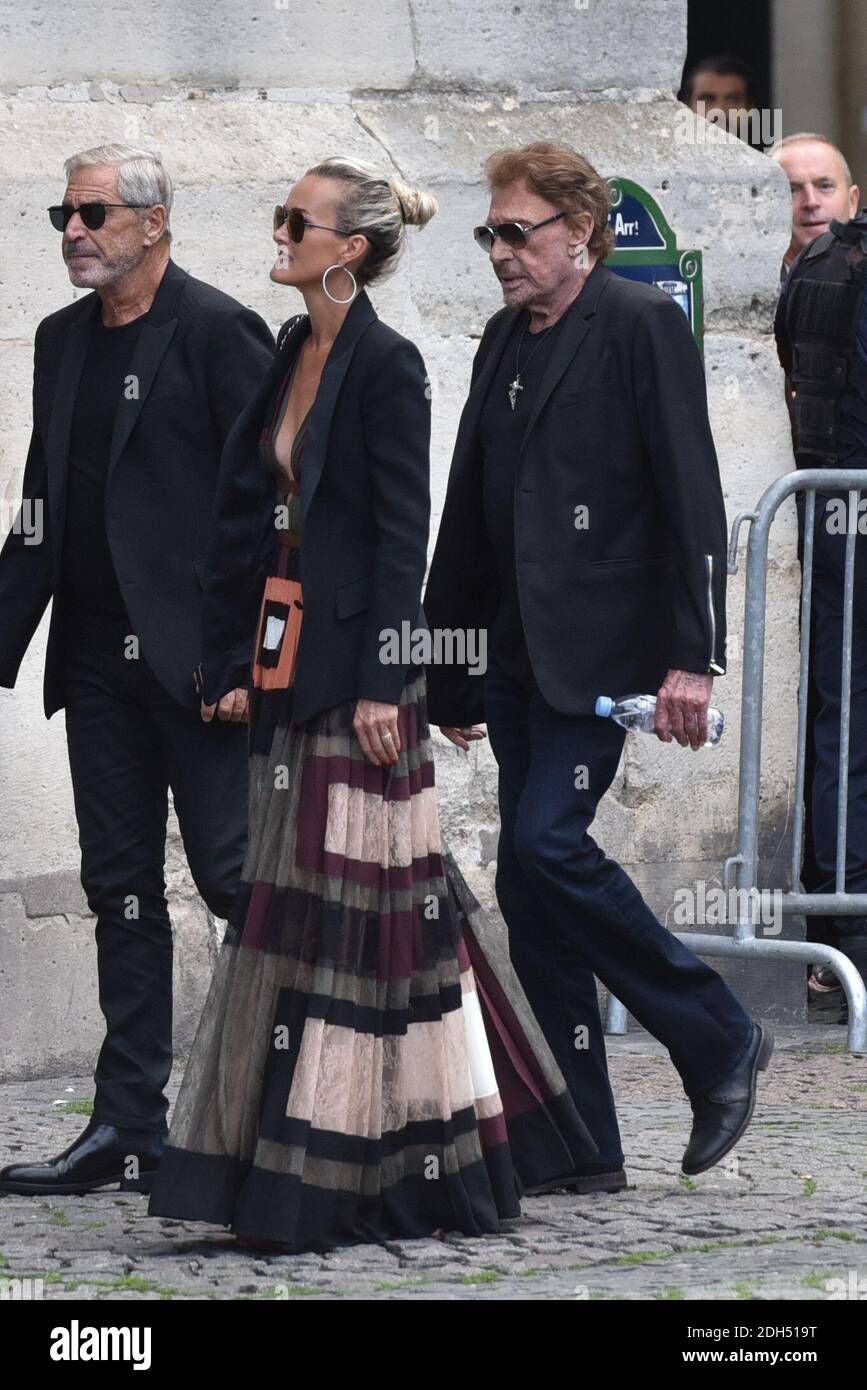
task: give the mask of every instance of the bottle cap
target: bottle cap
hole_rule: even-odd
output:
[[[602,695],[597,698],[595,705],[595,712],[597,716],[606,717],[610,716],[614,706],[614,700],[610,697]]]

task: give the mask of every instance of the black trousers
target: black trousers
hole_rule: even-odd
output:
[[[598,1161],[587,1165],[588,1171],[618,1168],[624,1159],[608,1071],[594,976],[599,978],[649,1032],[666,1045],[688,1096],[711,1090],[743,1057],[752,1039],[752,1021],[722,978],[658,921],[625,871],[605,854],[588,833],[599,803],[615,776],[626,732],[610,719],[562,715],[547,704],[534,682],[523,685],[492,664],[485,675],[485,710],[491,746],[499,767],[500,833],[495,891],[508,929],[511,960],[578,1108],[599,1148]]]
[[[196,711],[185,709],[162,688],[144,658],[125,659],[121,643],[94,629],[78,630],[66,645],[65,670],[67,744],[81,851],[81,880],[91,911],[95,913],[99,999],[107,1030],[95,1070],[94,1122],[166,1134],[167,1101],[163,1093],[172,1067],[172,933],[165,893],[165,854],[170,786],[188,863],[199,893],[215,916],[229,917],[247,844],[247,724],[202,721]]]
[[[817,492],[816,501],[813,562],[813,604],[811,634],[811,680],[814,690],[814,713],[807,753],[811,760],[808,796],[814,866],[810,887],[816,892],[834,892],[836,880],[837,814],[842,678],[844,574],[846,535],[839,532],[840,504]],[[850,892],[867,893],[867,537],[858,532],[855,543],[854,589],[847,813],[846,889]],[[821,938],[846,950],[845,937],[865,934],[865,917],[826,918],[827,929]],[[803,503],[799,508],[799,521],[803,521]]]

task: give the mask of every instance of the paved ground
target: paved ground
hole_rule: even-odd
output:
[[[581,1198],[563,1194],[525,1200],[525,1216],[498,1237],[476,1240],[460,1237],[354,1248],[327,1256],[265,1257],[237,1250],[224,1229],[146,1216],[147,1198],[113,1192],[43,1201],[14,1196],[0,1197],[0,1277],[42,1277],[45,1299],[194,1299],[339,1298],[350,1299],[788,1299],[867,1298],[867,1062],[844,1052],[845,1030],[832,1024],[815,1025],[779,1036],[774,1061],[761,1080],[756,1118],[731,1161],[692,1181],[679,1177],[679,1161],[688,1135],[690,1112],[675,1072],[660,1047],[643,1033],[609,1040],[612,1077],[621,1115],[631,1187],[624,1193]],[[0,1085],[0,1163],[58,1152],[83,1128],[82,1105],[92,1094],[90,1076]]]

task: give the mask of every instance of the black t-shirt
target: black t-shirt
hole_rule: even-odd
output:
[[[529,331],[529,313],[524,309],[517,317],[483,405],[479,422],[479,436],[483,461],[483,504],[486,530],[494,554],[499,584],[499,597],[490,635],[490,658],[517,679],[528,683],[533,677],[526,645],[520,610],[515,559],[514,494],[521,445],[540,383],[551,354],[565,314],[549,329],[535,335]],[[521,390],[515,391],[516,401],[512,410],[508,391],[520,365]]]
[[[99,316],[91,328],[74,411],[70,438],[63,562],[63,586],[67,634],[76,638],[85,630],[113,648],[131,631],[129,616],[117,582],[106,531],[105,498],[110,451],[115,419],[140,331],[147,318],[147,313],[120,327],[104,327]]]

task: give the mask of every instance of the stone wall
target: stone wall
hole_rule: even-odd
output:
[[[372,296],[380,314],[419,342],[434,384],[434,518],[439,516],[455,431],[479,335],[500,302],[492,272],[469,234],[488,206],[480,166],[491,149],[542,137],[565,140],[581,149],[602,172],[635,178],[655,196],[683,246],[703,248],[705,265],[706,361],[709,396],[730,519],[792,463],[770,327],[780,260],[788,240],[788,190],[778,167],[734,140],[708,143],[697,125],[692,139],[674,100],[686,44],[683,0],[544,0],[507,6],[493,0],[457,7],[442,0],[381,0],[371,12],[334,0],[253,5],[156,2],[51,6],[39,0],[23,11],[6,0],[0,6],[0,213],[5,231],[0,294],[0,500],[18,498],[28,435],[32,340],[37,321],[73,297],[44,208],[63,193],[62,160],[69,152],[106,141],[139,141],[161,150],[175,177],[174,254],[179,264],[252,305],[275,327],[302,305],[269,282],[271,209],[307,165],[336,151],[372,158],[438,195],[442,211],[412,242],[399,275]],[[0,1073],[18,1076],[90,1064],[100,1037],[92,927],[77,883],[78,853],[61,713],[46,724],[41,707],[44,622],[13,692],[0,690],[0,991]],[[648,739],[633,738],[596,825],[604,847],[626,864],[664,917],[675,885],[715,876],[734,847],[740,669],[735,642],[727,676],[716,687],[730,724],[720,749],[695,755]],[[768,857],[785,844],[790,817],[797,640],[793,517],[786,516],[773,543],[768,677],[775,696],[766,724],[763,841]],[[444,830],[478,893],[491,902],[496,831],[495,768],[487,749],[462,755],[436,737]],[[190,1039],[218,938],[190,884],[175,828],[170,839],[171,907],[178,938],[177,1025],[180,1052]],[[743,602],[740,576],[730,586],[729,627],[737,638]],[[783,983],[766,988],[768,1009],[783,999]]]

